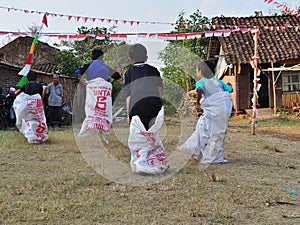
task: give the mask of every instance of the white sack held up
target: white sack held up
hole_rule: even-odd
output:
[[[157,174],[165,172],[169,168],[169,164],[168,162],[163,144],[159,136],[159,131],[163,125],[164,119],[164,108],[162,107],[158,114],[156,118],[155,123],[149,130],[146,130],[143,124],[138,116],[133,116],[131,121],[130,128],[130,132],[128,141],[128,145],[131,153],[131,160],[130,164],[133,172],[136,173]]]
[[[86,94],[85,111],[86,117],[83,123],[80,131],[78,135],[80,137],[90,135],[97,134],[99,131],[103,133],[103,138],[105,142],[108,142],[109,131],[112,121],[112,97],[111,99],[112,83],[108,82],[101,78],[97,78],[90,81],[87,81]]]
[[[195,131],[185,143],[179,147],[179,150],[184,151],[193,151],[193,157],[197,159],[201,163],[220,163],[225,162],[223,154],[223,147],[227,129],[228,125],[228,120],[231,114],[232,106],[232,102],[231,97],[229,93],[225,91],[219,92],[212,95],[200,102],[203,113],[198,120]]]
[[[41,97],[39,94],[31,95],[32,96],[23,93],[18,95],[13,103],[13,107],[15,111],[16,117],[16,125],[20,132],[24,134],[25,137],[28,141],[28,143],[40,143],[45,142],[48,138],[48,130],[44,110],[44,105]]]

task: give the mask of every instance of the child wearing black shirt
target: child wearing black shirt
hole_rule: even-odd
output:
[[[162,91],[163,87],[162,82],[159,71],[154,67],[150,65],[145,63],[147,59],[147,50],[143,45],[139,44],[135,44],[129,48],[129,57],[131,65],[125,74],[124,89],[124,94],[126,99],[126,103],[128,116],[128,122],[130,125],[131,119],[134,115],[138,115],[146,130],[148,130],[154,123],[156,117],[158,113],[162,107]]]
[[[40,94],[40,95],[42,98],[43,99],[45,95],[46,90],[43,86],[43,85],[38,82],[37,78],[37,74],[35,73],[30,73],[27,75],[28,83],[24,85],[18,90],[17,90],[15,94],[17,95],[21,93],[22,92],[27,93],[25,94],[31,95]]]

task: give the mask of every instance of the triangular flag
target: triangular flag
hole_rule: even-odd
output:
[[[23,68],[18,74],[23,76],[19,82],[18,82],[16,86],[21,87],[27,83],[28,82],[27,78],[27,74],[30,72],[31,66],[33,55],[34,50],[36,45],[38,42],[38,33],[34,38],[34,39],[31,46],[30,51],[28,55],[25,63],[27,64],[23,67]]]
[[[47,27],[48,27],[47,16],[47,14],[44,14],[42,21],[43,24]]]
[[[35,48],[38,43],[38,39],[40,31],[41,30],[43,26],[41,26],[40,30],[36,32],[36,34],[34,38],[31,46],[30,51],[27,57],[25,64],[26,64],[23,68],[18,74],[23,76],[17,84],[16,86],[21,87],[27,83],[28,82],[27,75],[30,71],[32,62],[33,55]],[[45,14],[41,22],[47,26],[47,19],[46,14]]]
[[[22,76],[22,77],[19,82],[18,82],[16,86],[19,87],[21,87],[28,83],[28,81],[27,76]],[[30,68],[29,69],[30,71]]]

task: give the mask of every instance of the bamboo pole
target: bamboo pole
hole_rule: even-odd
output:
[[[274,115],[276,115],[277,111],[277,98],[276,91],[275,78],[274,67],[273,62],[271,62],[272,70],[272,79],[273,89],[273,93],[274,109]]]
[[[254,37],[254,71],[253,88],[253,104],[252,109],[253,107],[252,120],[252,134],[255,135],[256,120],[257,108],[257,103],[258,99],[257,92],[257,71],[258,73],[257,67],[258,49],[258,32],[255,32]]]

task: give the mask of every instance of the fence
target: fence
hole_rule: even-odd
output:
[[[282,96],[282,100],[283,108],[286,109],[291,109],[298,104],[299,106],[300,104],[300,93],[294,93],[292,94],[283,94]]]

